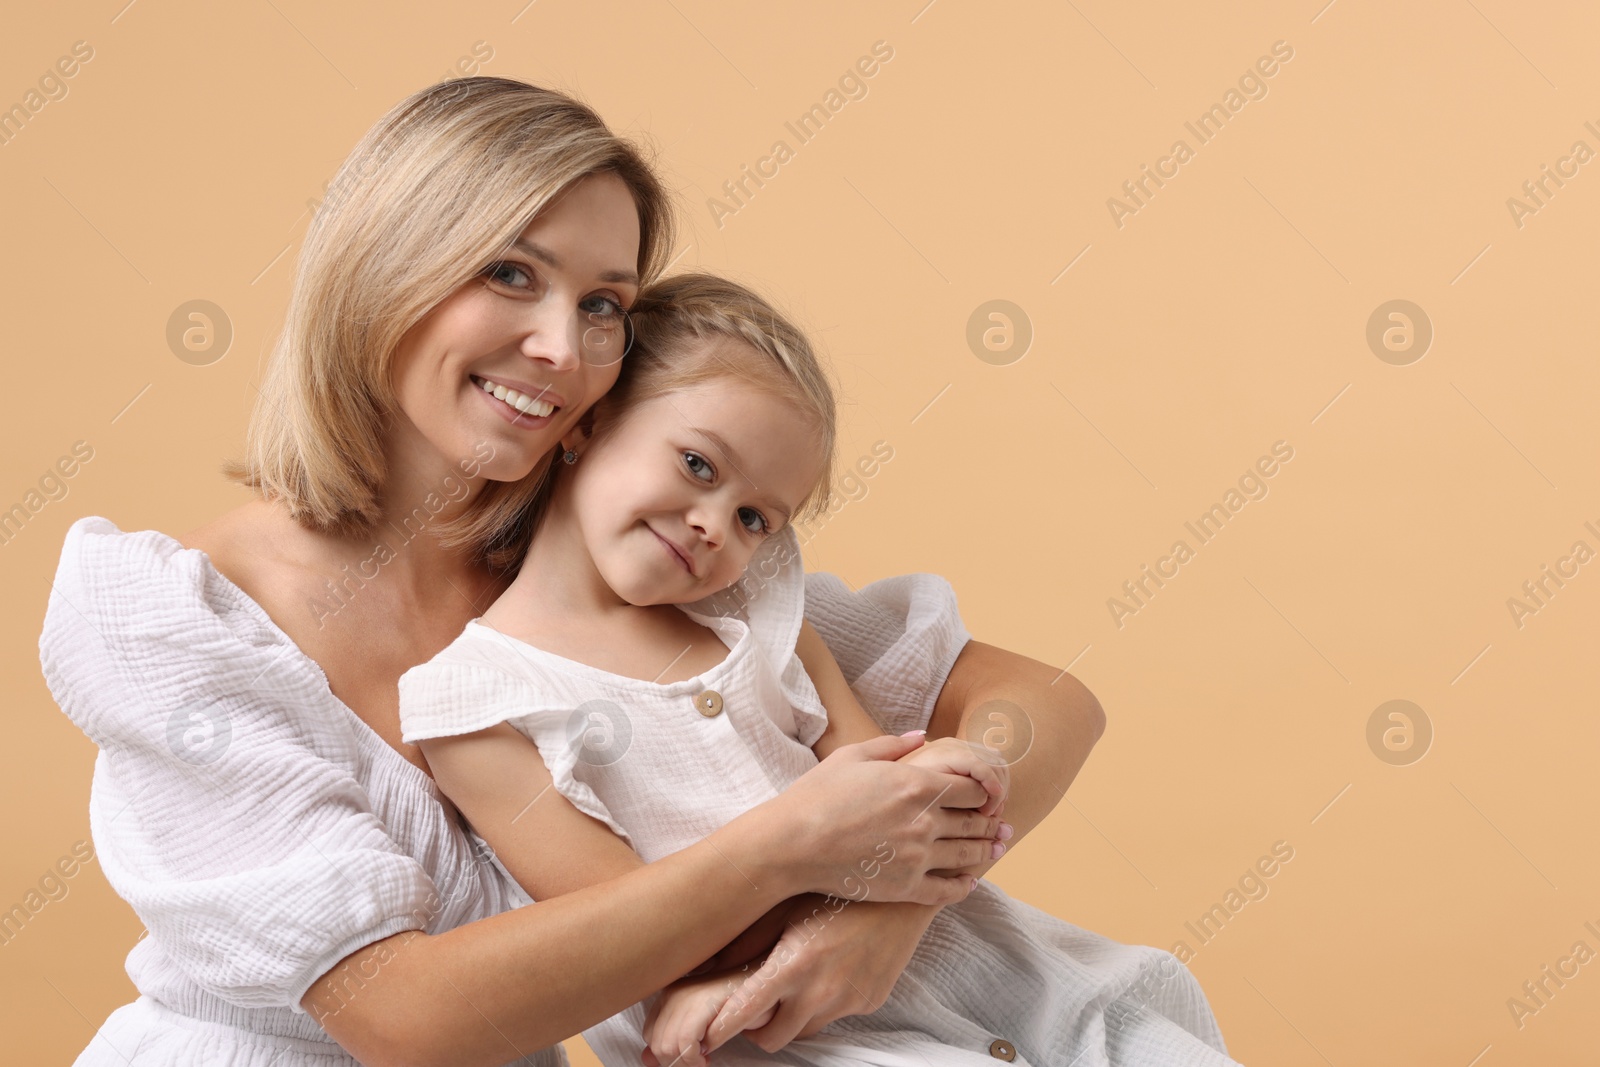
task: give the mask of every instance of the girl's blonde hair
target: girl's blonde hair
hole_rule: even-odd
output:
[[[645,283],[660,274],[672,250],[673,226],[671,197],[637,147],[613,134],[590,107],[562,93],[506,78],[481,76],[448,81],[422,89],[394,107],[364,135],[341,166],[308,230],[298,261],[283,331],[275,345],[248,431],[245,458],[224,468],[229,476],[286,505],[292,518],[315,531],[366,532],[377,520],[386,475],[382,431],[398,411],[389,380],[393,355],[403,335],[442,300],[503,254],[540,211],[571,185],[593,173],[615,173],[631,190],[641,222],[637,272]],[[464,515],[442,530],[444,544],[469,546],[477,557],[496,567],[520,562],[544,473],[517,482],[485,484]]]
[[[795,406],[814,427],[823,474],[790,519],[796,525],[825,513],[831,498],[837,431],[836,399],[827,375],[806,335],[761,295],[738,283],[708,272],[683,272],[645,287],[629,311],[636,335],[616,384],[591,407],[592,442],[613,433],[642,402],[724,376],[732,376],[748,382]],[[551,470],[558,465],[559,457],[552,457]]]

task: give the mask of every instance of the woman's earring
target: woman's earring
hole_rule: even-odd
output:
[[[566,464],[570,465],[575,463],[578,458],[578,453],[569,449],[564,452],[563,459]]]

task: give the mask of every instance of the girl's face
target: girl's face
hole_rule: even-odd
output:
[[[626,184],[613,173],[603,172],[581,179],[545,208],[501,259],[451,294],[404,335],[393,362],[394,390],[403,418],[397,431],[450,465],[482,453],[480,443],[492,445],[492,458],[481,467],[491,481],[516,481],[529,474],[594,401],[613,386],[621,360],[601,357],[594,344],[593,315],[615,317],[637,297],[640,230],[637,208]],[[506,389],[504,399],[486,390],[486,386]]]
[[[758,387],[726,376],[638,404],[620,424],[583,451],[575,467],[563,471],[571,517],[601,577],[618,596],[634,605],[693,603],[736,582],[763,541],[779,533],[824,472],[812,424],[792,407]]]

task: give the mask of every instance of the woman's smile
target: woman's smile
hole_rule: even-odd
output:
[[[539,429],[549,424],[554,413],[560,409],[558,397],[547,391],[541,393],[528,386],[529,394],[503,384],[473,375],[469,379],[485,400],[500,416],[513,424],[525,429]],[[535,397],[542,395],[550,400]]]

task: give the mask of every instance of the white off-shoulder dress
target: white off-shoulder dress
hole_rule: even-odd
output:
[[[604,822],[648,862],[691,845],[744,811],[776,795],[818,761],[810,748],[826,727],[826,712],[795,650],[803,614],[822,632],[863,702],[895,733],[925,725],[938,691],[926,683],[931,657],[941,673],[967,638],[950,584],[932,574],[907,575],[875,583],[871,604],[890,608],[882,626],[830,630],[813,609],[841,595],[838,578],[804,574],[793,527],[765,542],[735,587],[680,609],[717,634],[730,651],[721,663],[691,679],[662,684],[621,676],[547,652],[473,620],[454,643],[400,678],[401,737],[408,742],[472,732],[506,721],[536,743],[558,790],[582,811]],[[982,881],[965,900],[940,910],[883,1008],[870,1015],[845,1017],[771,1055],[739,1037],[712,1054],[724,1066],[777,1063],[814,1067],[978,1065],[999,1060],[1042,1067],[1231,1064],[1213,1014],[1196,980],[1171,953],[1152,947],[1123,945],[1049,915]],[[584,1037],[608,1067],[638,1067],[649,998],[584,1032]],[[907,622],[933,639],[883,648]],[[870,862],[849,894],[870,899]],[[842,901],[834,900],[814,920],[825,923]]]
[[[98,747],[89,800],[91,835],[105,877],[147,927],[125,960],[138,999],[113,1011],[76,1061],[76,1067],[341,1067],[356,1063],[299,1005],[310,985],[344,956],[372,942],[413,929],[433,934],[532,902],[420,770],[404,758],[331,693],[325,675],[251,599],[214,569],[206,555],[156,531],[126,532],[96,516],[77,521],[67,534],[39,642],[45,680],[61,709]],[[887,726],[900,731],[923,727],[967,633],[933,584],[919,576],[890,578],[854,592],[829,574],[809,575],[808,613],[869,705],[905,709]],[[508,1062],[554,1067],[568,1062],[559,1047],[508,1056]]]

